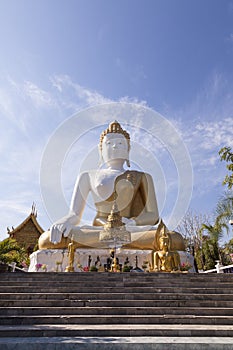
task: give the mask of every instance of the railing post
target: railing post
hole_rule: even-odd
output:
[[[216,266],[215,264],[216,272],[219,273],[220,273],[220,265],[221,267],[220,262],[219,260],[216,260]]]
[[[12,272],[15,272],[16,262],[12,262],[10,265],[12,268]]]

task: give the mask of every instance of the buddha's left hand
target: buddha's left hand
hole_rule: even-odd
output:
[[[122,218],[122,222],[127,226],[125,227],[136,226],[136,221],[134,219],[130,219],[123,217]]]

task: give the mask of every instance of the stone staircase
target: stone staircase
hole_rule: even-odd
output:
[[[178,338],[194,338],[207,337],[214,339],[225,337],[226,341],[218,348],[216,345],[213,349],[233,349],[233,274],[220,274],[144,273],[129,273],[5,273],[0,275],[0,349],[20,349],[19,344],[23,342],[23,349],[30,349],[25,347],[26,339],[43,339],[50,343],[52,339],[59,338],[59,344],[65,339],[79,337],[83,339],[116,339],[120,337],[129,338],[134,342],[138,339],[144,339],[149,337]],[[152,349],[175,349],[175,347],[157,347],[151,347],[142,347]],[[116,349],[112,344],[105,349]],[[63,342],[61,349],[68,349]],[[184,344],[184,349],[188,349],[186,340]],[[103,341],[100,348],[104,350]],[[10,338],[16,340],[9,343]],[[78,349],[84,349],[80,344]],[[176,349],[183,349],[180,345]],[[133,343],[133,349],[137,349]],[[122,343],[120,349],[124,348]],[[31,344],[36,344],[31,340]],[[54,348],[59,349],[58,345]]]

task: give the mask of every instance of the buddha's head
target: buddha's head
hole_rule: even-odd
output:
[[[169,236],[168,236],[166,231],[166,227],[164,226],[161,231],[161,234],[159,240],[159,246],[160,250],[162,250],[166,251],[170,250],[170,241]]]
[[[99,147],[100,155],[102,160],[106,163],[113,160],[120,159],[126,161],[128,166],[130,166],[129,163],[130,138],[128,131],[122,129],[121,125],[117,121],[113,121],[115,122],[110,123],[108,128],[101,133]]]

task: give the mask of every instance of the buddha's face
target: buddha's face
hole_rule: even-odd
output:
[[[128,159],[129,155],[128,143],[125,137],[121,134],[113,133],[109,133],[103,138],[102,147],[102,155],[104,162],[108,162],[112,160],[121,159],[125,160]]]
[[[166,252],[168,249],[168,244],[169,242],[167,237],[162,236],[160,239],[160,244],[159,244],[161,251],[163,248]]]

